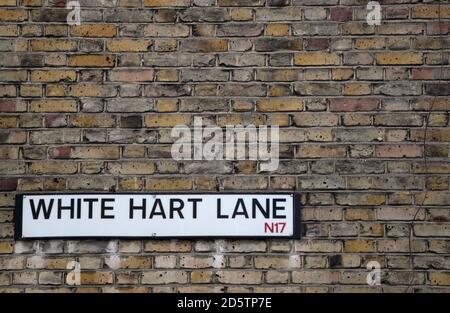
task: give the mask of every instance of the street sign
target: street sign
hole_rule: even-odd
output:
[[[78,238],[275,238],[299,238],[299,208],[300,198],[296,193],[210,194],[117,194],[48,194],[18,195],[16,201],[16,239]]]

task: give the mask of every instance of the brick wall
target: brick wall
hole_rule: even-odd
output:
[[[283,291],[328,292],[357,291],[404,291],[411,280],[411,291],[450,291],[450,244],[449,141],[450,77],[449,58],[450,4],[441,0],[442,37],[440,41],[437,1],[381,0],[383,20],[379,27],[366,24],[366,0],[81,0],[81,26],[68,26],[64,0],[0,0],[0,191],[0,291],[86,291],[97,292],[130,291],[148,292],[176,291],[237,292]],[[13,212],[15,194],[27,192],[151,191],[296,190],[302,193],[302,240],[208,240],[186,241],[119,240],[101,241],[14,241]],[[177,162],[171,158],[171,126],[192,123],[194,116],[201,116],[211,124],[264,124],[280,126],[281,167],[273,173],[260,173],[257,161]],[[382,265],[382,286],[370,288],[366,283],[367,263],[374,260]],[[66,269],[72,260],[81,265],[81,286],[72,287],[66,283],[74,273]],[[427,145],[422,144],[430,109]],[[410,232],[412,236],[412,256],[408,255]]]

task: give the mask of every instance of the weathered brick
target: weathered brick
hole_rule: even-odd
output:
[[[115,62],[115,57],[112,55],[70,55],[68,61],[69,66],[76,67],[113,67]]]
[[[421,237],[435,236],[438,237],[449,237],[450,235],[450,224],[446,224],[443,223],[439,224],[419,224],[414,226],[414,232],[416,236]]]
[[[45,51],[49,52],[70,51],[75,51],[76,49],[76,43],[77,42],[68,40],[60,39],[37,39],[31,41],[31,47],[32,51]]]
[[[113,282],[113,273],[111,272],[82,272],[80,278],[80,280],[81,284],[86,285],[99,285],[112,284]]]
[[[110,74],[109,78],[111,81],[128,82],[139,82],[152,81],[153,79],[154,73],[153,75],[153,70],[138,70],[134,69],[136,70],[114,70],[110,72]]]
[[[143,33],[145,37],[188,37],[190,33],[190,29],[189,26],[181,24],[182,25],[174,25],[157,24],[149,26],[148,26],[143,29]]]
[[[188,278],[188,274],[183,271],[154,271],[150,272],[143,272],[141,279],[142,284],[180,284],[187,283]]]
[[[228,41],[225,39],[191,39],[187,40],[181,41],[180,45],[180,49],[184,51],[191,52],[224,52],[228,50]]]
[[[450,284],[450,273],[448,272],[432,272],[428,274],[431,285],[445,286],[449,286]]]
[[[77,172],[77,165],[75,162],[65,161],[41,161],[37,162],[33,162],[30,167],[30,172],[33,174],[73,174]]]
[[[79,84],[71,86],[70,93],[74,97],[94,97],[105,98],[109,97],[111,98],[117,96],[117,90],[116,86],[110,85],[97,85],[90,83],[79,83]]]
[[[294,55],[294,65],[308,66],[338,65],[340,64],[340,57],[338,54],[334,53],[312,52],[307,53],[297,54]]]
[[[185,7],[189,6],[190,1],[186,0],[144,0],[144,6],[147,7]]]
[[[217,278],[220,283],[231,284],[257,284],[261,283],[262,278],[262,274],[261,272],[253,271],[219,271],[216,273],[217,277]]]
[[[26,81],[27,79],[27,72],[22,70],[2,70],[2,71],[0,74],[0,81],[3,82],[17,82]]]
[[[77,104],[75,100],[53,100],[48,99],[44,100],[32,100],[31,103],[31,112],[77,112]]]
[[[385,52],[381,53],[376,53],[376,58],[377,64],[382,65],[405,65],[418,64],[422,64],[422,54],[418,53],[410,52],[411,53],[403,52]]]
[[[147,127],[153,127],[151,128],[162,127],[171,127],[179,125],[189,125],[191,121],[191,116],[189,115],[181,115],[177,114],[177,115],[155,114],[153,115],[149,115],[145,116],[144,123]]]
[[[281,50],[289,50],[298,51],[302,50],[302,43],[303,43],[301,39],[279,38],[258,38],[260,39],[255,39],[254,43],[256,51],[265,52],[271,52]]]
[[[72,27],[71,30],[71,35],[77,37],[114,37],[116,34],[116,27],[115,25],[107,24],[83,24],[81,25],[77,25]]]
[[[257,110],[261,112],[273,112],[294,111],[302,111],[304,108],[304,103],[301,99],[291,98],[278,98],[276,99],[266,99],[258,101],[257,106]]]
[[[71,155],[72,158],[87,159],[115,159],[119,158],[119,147],[115,146],[105,146],[101,147],[91,146],[87,147],[82,146],[78,147],[74,147],[72,150]]]
[[[193,185],[192,184],[192,180],[188,178],[150,178],[152,179],[147,179],[145,183],[145,189],[148,190],[158,191],[165,190],[191,190]]]
[[[353,240],[347,240],[344,244],[344,252],[352,252],[350,253],[359,252],[374,252],[375,250],[375,242],[371,240],[366,240],[357,239]]]
[[[292,274],[292,280],[294,283],[307,284],[334,284],[338,282],[340,277],[340,272],[318,271],[294,271]]]
[[[152,41],[150,40],[146,40],[116,39],[109,39],[111,40],[107,40],[106,44],[107,46],[107,50],[113,52],[144,52],[149,51],[152,45]]]
[[[19,22],[26,21],[28,17],[27,15],[27,11],[23,9],[0,9],[0,20],[3,22]]]
[[[75,81],[76,79],[76,71],[58,70],[56,71],[32,71],[31,76],[32,83],[33,82],[68,82]]]

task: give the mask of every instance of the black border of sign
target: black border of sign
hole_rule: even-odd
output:
[[[186,240],[195,239],[281,239],[300,239],[301,235],[301,217],[300,213],[301,203],[300,193],[296,192],[246,192],[242,193],[236,192],[227,192],[223,193],[217,192],[194,192],[190,193],[186,192],[181,193],[171,192],[158,192],[154,193],[148,192],[144,193],[126,192],[117,193],[99,192],[85,192],[79,193],[67,192],[65,193],[37,193],[17,194],[15,200],[14,223],[15,228],[14,233],[15,240],[83,240],[96,239],[100,240],[105,239],[134,239],[151,240],[174,239]],[[175,236],[171,237],[163,236],[154,236],[142,237],[137,236],[97,237],[93,236],[65,237],[30,237],[24,238],[22,233],[23,225],[22,221],[23,215],[23,198],[26,196],[40,196],[64,195],[292,195],[294,199],[293,216],[293,235],[291,236],[232,236]]]

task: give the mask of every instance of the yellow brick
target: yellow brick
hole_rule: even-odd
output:
[[[44,0],[22,0],[21,2],[22,6],[31,6],[38,7],[42,6],[42,1]]]
[[[263,99],[258,101],[257,106],[257,110],[263,112],[272,112],[293,111],[302,111],[304,108],[304,104],[303,100],[296,98],[276,98],[274,99]]]
[[[67,26],[63,25],[47,25],[45,28],[45,35],[48,36],[67,36],[68,32],[67,30]]]
[[[372,240],[366,240],[356,239],[354,240],[348,240],[344,242],[344,252],[374,252],[375,250],[375,242]]]
[[[297,65],[317,66],[322,65],[340,65],[340,57],[337,53],[314,52],[310,52],[308,53],[302,53],[294,55],[294,64]]]
[[[121,190],[132,191],[141,190],[143,187],[143,183],[141,179],[136,177],[131,177],[133,178],[123,178],[119,180],[119,187]]]
[[[344,89],[344,95],[368,95],[371,93],[371,89],[370,84],[360,83],[348,83],[350,84],[345,84]]]
[[[231,114],[226,114],[228,115],[222,115],[217,118],[217,122],[218,126],[222,127],[226,127],[228,125],[245,125],[250,124],[258,126],[264,124],[264,116],[259,114],[257,115],[232,114]]]
[[[99,85],[93,84],[82,83],[71,86],[71,90],[70,94],[74,97],[114,97],[118,94],[115,86],[109,85]]]
[[[448,181],[445,176],[444,178],[437,176],[439,177],[429,177],[427,181],[427,185],[430,190],[448,190],[449,186],[449,185]]]
[[[382,53],[377,53],[376,56],[377,64],[382,65],[401,65],[422,64],[422,53],[412,52],[384,52]]]
[[[0,116],[0,128],[15,128],[17,125],[17,117],[13,116]]]
[[[191,251],[191,245],[192,245],[190,241],[186,241],[176,240],[176,244],[175,245],[173,240],[152,240],[144,242],[144,251],[147,252],[187,252]]]
[[[145,146],[137,145],[131,145],[129,146],[125,146],[123,149],[123,157],[126,158],[143,158],[145,155],[145,150],[146,150]]]
[[[197,190],[210,190],[208,191],[216,190],[217,186],[215,185],[217,184],[214,178],[212,177],[197,177],[195,180],[196,191]]]
[[[171,127],[179,125],[188,125],[190,124],[191,116],[189,115],[171,114],[154,114],[150,115],[145,116],[145,126],[150,127]]]
[[[12,22],[15,21],[19,22],[22,21],[26,21],[28,17],[27,16],[27,11],[22,9],[0,9],[0,21],[4,22],[8,21]]]
[[[375,236],[380,237],[384,235],[384,226],[381,224],[371,224],[369,227],[371,236]]]
[[[67,56],[63,54],[47,54],[45,57],[45,63],[50,66],[66,66],[67,62]]]
[[[26,40],[21,40],[17,39],[16,41],[15,39],[15,46],[14,51],[19,52],[24,52],[28,51],[28,41]]]
[[[70,156],[74,158],[85,159],[116,159],[119,157],[120,151],[119,147],[115,146],[98,146],[94,147],[88,146],[84,146],[80,147],[74,147]]]
[[[310,141],[319,141],[324,142],[328,141],[331,142],[333,138],[331,128],[313,128],[307,131],[307,139]]]
[[[108,167],[109,173],[114,174],[135,175],[139,174],[143,175],[147,174],[153,174],[156,168],[155,163],[151,161],[136,161],[134,162],[126,162],[114,163],[110,163]]]
[[[353,69],[349,68],[335,68],[337,69],[332,69],[332,80],[336,80],[340,81],[345,80],[350,80],[353,76]]]
[[[288,36],[289,34],[289,29],[290,29],[288,24],[268,24],[267,27],[266,32],[268,36]]]
[[[380,49],[384,48],[385,44],[385,42],[384,38],[365,38],[361,39],[356,39],[355,44],[355,48],[358,49]]]
[[[59,82],[63,81],[67,82],[76,81],[77,76],[75,71],[65,70],[40,70],[36,71],[32,71],[31,76],[31,81],[34,82]]]
[[[166,82],[174,82],[178,81],[178,70],[172,69],[161,69],[163,70],[158,70],[156,74],[157,81]]]
[[[191,283],[207,283],[211,282],[212,278],[213,272],[209,271],[193,271],[191,274]]]
[[[189,0],[144,0],[144,6],[147,7],[187,7],[191,4]]]
[[[44,100],[32,100],[31,105],[31,112],[77,112],[77,104],[75,100],[55,100],[48,99]]]
[[[71,125],[75,127],[88,128],[109,127],[113,127],[115,124],[115,118],[109,115],[99,114],[78,114],[78,115],[71,117]]]
[[[13,243],[9,241],[3,241],[1,242],[0,243],[0,254],[9,254],[13,252]]]
[[[52,178],[44,180],[43,185],[43,190],[65,190],[66,188],[66,179],[61,178],[57,179],[53,179]]]
[[[17,25],[0,25],[0,36],[5,37],[13,37],[18,36],[18,30]]]
[[[113,67],[115,63],[115,56],[111,55],[76,55],[72,56],[69,56],[69,66],[78,67]]]
[[[42,27],[41,27],[38,25],[22,25],[21,28],[21,35],[24,37],[37,37],[42,36]]]
[[[66,85],[52,84],[48,84],[46,87],[46,96],[51,97],[65,97],[69,95],[68,89]]]
[[[32,51],[47,51],[51,52],[58,51],[72,51],[76,50],[77,46],[76,42],[74,41],[58,39],[41,39],[37,40],[32,40],[31,43],[31,47]]]
[[[425,4],[423,5],[414,5],[412,9],[412,17],[414,18],[435,19],[439,18],[439,6],[435,5]],[[440,9],[441,13],[440,17],[443,18],[449,18],[450,16],[450,6],[446,5],[442,5]]]
[[[110,272],[83,272],[82,271],[80,280],[82,285],[97,285],[112,284],[113,282],[113,274]]]
[[[267,121],[269,125],[284,126],[289,126],[290,122],[289,115],[287,114],[272,114],[267,116]]]
[[[191,190],[192,188],[192,181],[188,178],[151,178],[153,179],[148,179],[146,182],[146,190]]]
[[[41,89],[41,85],[21,85],[20,88],[20,95],[24,97],[38,97],[42,96]]]
[[[0,0],[0,6],[16,6],[16,0]]]
[[[156,39],[154,43],[155,47],[155,51],[162,52],[162,51],[166,52],[171,51],[176,51],[178,47],[178,43],[176,39]]]
[[[32,256],[28,258],[27,257],[26,266],[27,268],[32,269],[54,269],[65,270],[67,266],[68,262],[69,262],[73,260],[70,258],[64,258],[60,257],[56,258],[49,258],[38,256]]]
[[[72,36],[87,37],[114,37],[116,34],[116,27],[115,25],[107,24],[83,24],[81,25],[73,26],[71,30],[71,32]]]
[[[231,14],[231,16],[232,20],[237,21],[251,21],[253,18],[253,13],[251,9],[240,8],[238,9],[232,9]]]
[[[73,174],[77,172],[77,163],[69,161],[38,161],[32,163],[30,167],[30,173],[33,174]]]
[[[271,85],[270,87],[269,85],[268,96],[273,97],[278,97],[285,96],[290,94],[290,87],[285,85]]]
[[[429,275],[430,284],[433,285],[446,286],[450,286],[450,272],[430,272]]]
[[[115,39],[113,40],[108,40],[107,43],[107,47],[108,51],[115,52],[145,52],[149,51],[152,44],[152,40],[141,40],[123,39],[119,40]]]
[[[177,105],[178,101],[175,99],[159,99],[161,100],[157,100],[155,108],[156,112],[173,112],[177,111]]]
[[[146,269],[150,268],[152,263],[152,259],[150,257],[138,256],[127,256],[129,257],[124,257],[120,259],[120,268],[125,269]]]

